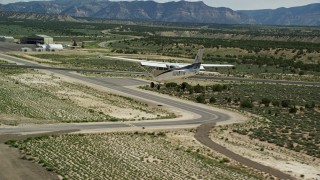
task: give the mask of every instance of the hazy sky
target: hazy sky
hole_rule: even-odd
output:
[[[313,3],[320,3],[320,0],[264,0],[214,0],[202,0],[208,5],[214,7],[228,7],[235,10],[259,9],[273,9],[281,7],[291,7],[305,5]],[[0,3],[3,4],[21,1],[32,1],[30,0],[0,0]],[[153,1],[160,2],[168,2],[173,0],[155,0]],[[200,1],[198,0],[187,0],[190,1]],[[112,1],[116,1],[118,0],[114,0]]]

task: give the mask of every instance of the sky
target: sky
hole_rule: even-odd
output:
[[[275,9],[281,7],[292,7],[305,5],[315,3],[320,3],[320,0],[202,0],[204,3],[210,6],[215,7],[228,7],[234,10],[243,10],[262,9]],[[30,0],[0,0],[0,3],[3,4],[22,1],[32,1]],[[174,1],[172,0],[154,0],[154,1],[163,3],[164,2]],[[200,1],[198,0],[186,0],[189,1]],[[120,1],[118,0],[111,0],[114,1]],[[126,0],[129,1],[133,1],[131,0]]]

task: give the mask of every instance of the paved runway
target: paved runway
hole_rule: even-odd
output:
[[[21,48],[27,47],[28,48],[33,49],[37,47],[36,45],[28,44],[20,44],[5,42],[0,42],[0,52],[3,51],[1,52],[6,52],[21,51]]]
[[[227,77],[207,76],[202,76],[196,75],[188,78],[195,79],[210,80],[227,81],[248,82],[268,83],[281,84],[299,85],[303,85],[320,86],[320,82],[315,82],[295,81],[278,80],[266,79],[252,79],[233,77]],[[138,75],[149,76],[148,73],[142,72],[138,72],[118,71],[98,70],[90,69],[81,69],[71,68],[55,67],[51,67],[36,65],[25,65],[5,64],[0,64],[0,67],[17,68],[41,69],[50,70],[61,70],[66,71],[87,72],[107,73],[114,74],[127,74]]]
[[[181,120],[163,121],[160,120],[156,121],[140,121],[129,123],[132,125],[139,127],[150,127],[161,126],[165,127],[190,125],[194,125],[196,126],[205,122],[218,122],[228,120],[230,115],[204,108],[195,103],[187,103],[170,98],[166,98],[132,89],[125,86],[140,85],[146,84],[146,82],[128,78],[117,78],[95,77],[89,77],[74,73],[70,73],[69,71],[56,69],[46,69],[46,71],[58,74],[90,83],[101,86],[140,98],[146,99],[157,103],[162,106],[175,107],[187,112],[193,113],[198,115],[198,118]],[[117,122],[113,123],[107,122],[105,123],[94,123],[64,124],[42,125],[38,125],[30,127],[24,127],[2,128],[0,130],[0,134],[24,133],[50,131],[72,130],[75,129],[83,130],[113,128],[128,127],[129,125],[125,123]],[[0,54],[0,59],[8,60],[29,66],[41,66],[41,65],[28,61],[19,58],[3,55]]]

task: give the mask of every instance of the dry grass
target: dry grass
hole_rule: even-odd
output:
[[[1,85],[2,108],[0,111],[1,123],[6,124],[33,123],[76,122],[87,122],[125,120],[138,120],[157,119],[174,117],[174,114],[168,112],[128,98],[106,92],[99,91],[92,88],[81,85],[64,82],[63,80],[55,76],[31,71],[26,72],[3,74],[0,78]],[[19,117],[13,119],[9,116]]]
[[[13,145],[20,148],[25,155],[25,158],[37,161],[48,169],[56,172],[66,178],[94,179],[188,179],[256,179],[261,177],[257,174],[232,165],[222,163],[216,160],[200,154],[204,151],[197,144],[193,147],[188,144],[184,144],[180,133],[180,139],[173,138],[180,132],[172,132],[168,134],[164,132],[149,133],[145,132],[136,132],[134,133],[118,133],[78,135],[65,135],[32,139],[27,140],[23,142],[14,142]],[[190,141],[189,133],[184,134]],[[199,147],[198,153],[194,148]]]

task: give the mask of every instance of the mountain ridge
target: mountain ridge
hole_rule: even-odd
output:
[[[310,4],[308,5],[288,8],[280,7],[282,8],[273,9],[251,10],[246,10],[236,11],[243,13],[247,15],[252,19],[254,19],[257,24],[268,25],[288,25],[286,26],[292,25],[305,26],[320,26],[320,3],[313,3],[315,4]]]
[[[47,14],[52,14],[67,15],[77,17],[84,17],[108,19],[135,20],[145,20],[158,21],[173,22],[210,23],[233,24],[246,24],[251,22],[248,16],[228,8],[216,8],[208,6],[201,1],[193,2],[183,1],[175,2],[159,3],[152,1],[122,1],[118,2],[110,1],[92,0],[88,1],[80,0],[69,0],[65,1],[58,0],[54,1],[45,1],[23,2],[18,2],[0,6],[0,10],[4,11],[27,12]]]
[[[175,22],[198,23],[236,24],[250,24],[273,25],[281,25],[310,26],[320,26],[320,3],[310,4],[310,5],[288,8],[253,10],[243,10],[235,11],[229,8],[221,7],[211,7],[200,1],[193,2],[185,1],[159,3],[152,1],[123,1],[95,0],[55,0],[53,1],[43,1],[21,2],[6,4],[0,4],[0,11],[25,12],[43,14],[50,14],[74,17],[80,17],[104,19],[133,20],[152,21]]]

